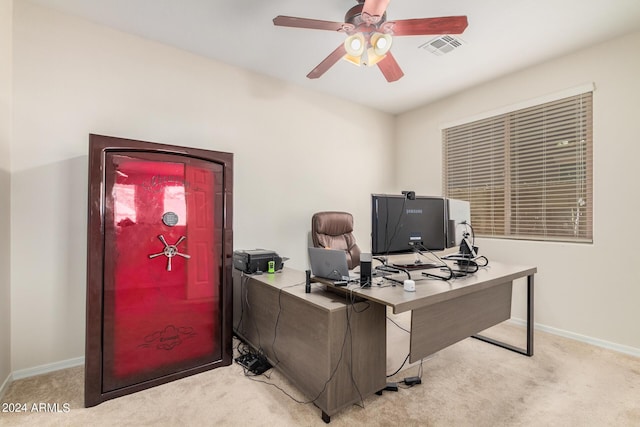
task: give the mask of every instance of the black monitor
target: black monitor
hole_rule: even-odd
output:
[[[432,251],[439,251],[448,247],[447,240],[447,201],[444,197],[417,196],[410,198],[406,195],[390,195],[372,194],[372,254],[377,255],[382,255],[408,253],[425,250]]]

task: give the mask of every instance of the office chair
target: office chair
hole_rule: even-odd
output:
[[[353,217],[350,213],[344,212],[327,211],[315,213],[312,218],[312,229],[311,227],[312,240],[314,247],[320,247],[345,250],[347,254],[347,262],[349,269],[352,269],[360,264],[360,250],[353,234]]]

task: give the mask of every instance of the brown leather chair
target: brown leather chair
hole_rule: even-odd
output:
[[[311,234],[314,247],[320,247],[345,250],[347,254],[347,261],[349,269],[352,269],[360,264],[360,250],[353,234],[353,217],[350,213],[344,212],[327,211],[315,213],[312,218]]]

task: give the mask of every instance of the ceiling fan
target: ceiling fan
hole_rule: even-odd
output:
[[[336,22],[279,15],[273,19],[274,25],[279,26],[324,30],[344,32],[348,36],[343,44],[341,44],[306,76],[311,79],[319,78],[332,66],[342,58],[357,65],[365,65],[372,66],[377,65],[388,82],[396,81],[405,75],[391,53],[390,49],[394,36],[461,34],[468,25],[467,16],[456,16],[432,18],[409,19],[390,21],[386,21],[386,9],[390,0],[357,0],[358,4],[347,11],[344,22]]]

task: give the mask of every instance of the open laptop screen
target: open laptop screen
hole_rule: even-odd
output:
[[[346,252],[342,250],[338,250],[322,248],[309,247],[309,256],[312,274],[317,277],[333,280],[350,280],[347,260],[347,256]]]

